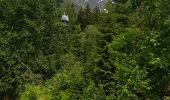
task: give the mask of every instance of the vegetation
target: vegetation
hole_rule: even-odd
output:
[[[170,0],[112,0],[116,3],[109,1],[106,6],[108,13],[100,11],[100,9],[96,7],[92,11],[88,5],[77,12],[73,5],[69,4],[63,5],[61,0],[0,0],[0,82],[0,99],[5,100],[132,100],[162,100],[160,99],[169,100],[170,92],[170,26]],[[64,11],[69,16],[70,20],[67,24],[60,21],[60,18]],[[63,9],[63,6],[67,7],[69,9]]]

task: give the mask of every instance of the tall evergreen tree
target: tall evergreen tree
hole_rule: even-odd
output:
[[[99,16],[100,10],[98,6],[96,6],[93,11],[92,13],[92,17],[91,18],[92,24],[98,24],[99,22]]]
[[[85,17],[87,16],[85,16],[83,8],[82,7],[79,11],[77,21],[78,25],[79,23],[82,30],[85,29],[86,25],[85,24]]]
[[[85,29],[87,25],[89,25],[93,23],[92,17],[92,13],[89,5],[88,3],[85,8],[86,9],[82,9],[82,7],[79,11],[77,22],[80,24],[82,30],[84,30]]]

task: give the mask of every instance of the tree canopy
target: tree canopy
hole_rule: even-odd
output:
[[[76,9],[75,5],[70,3],[62,4],[68,1],[56,0],[0,0],[0,84],[0,99],[5,100],[125,100],[134,100],[170,100],[170,52],[170,0],[112,0],[106,3],[105,7],[109,12],[105,12],[97,7],[93,9],[90,8],[89,4],[84,8]],[[68,23],[64,23],[60,21],[63,11],[70,19]]]

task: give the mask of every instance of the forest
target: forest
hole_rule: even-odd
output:
[[[86,7],[75,8],[73,4],[69,3],[63,3],[63,0],[0,0],[0,100],[170,100],[170,0],[108,0],[105,5],[108,12],[103,11],[96,6],[93,10],[87,3]],[[69,22],[61,22],[61,16],[65,13],[69,18]]]

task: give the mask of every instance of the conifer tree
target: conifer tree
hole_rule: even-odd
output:
[[[78,24],[80,24],[81,29],[84,30],[86,26],[85,24],[86,22],[85,23],[86,19],[86,17],[83,9],[82,7],[79,11],[77,21]]]
[[[85,8],[86,9],[82,9],[82,7],[79,11],[77,22],[80,24],[82,30],[84,30],[87,26],[88,25],[92,24],[93,23],[92,14],[89,4],[87,4]]]
[[[93,17],[91,17],[92,24],[98,24],[99,22],[99,16],[100,10],[98,6],[96,6],[93,11],[92,14]]]

